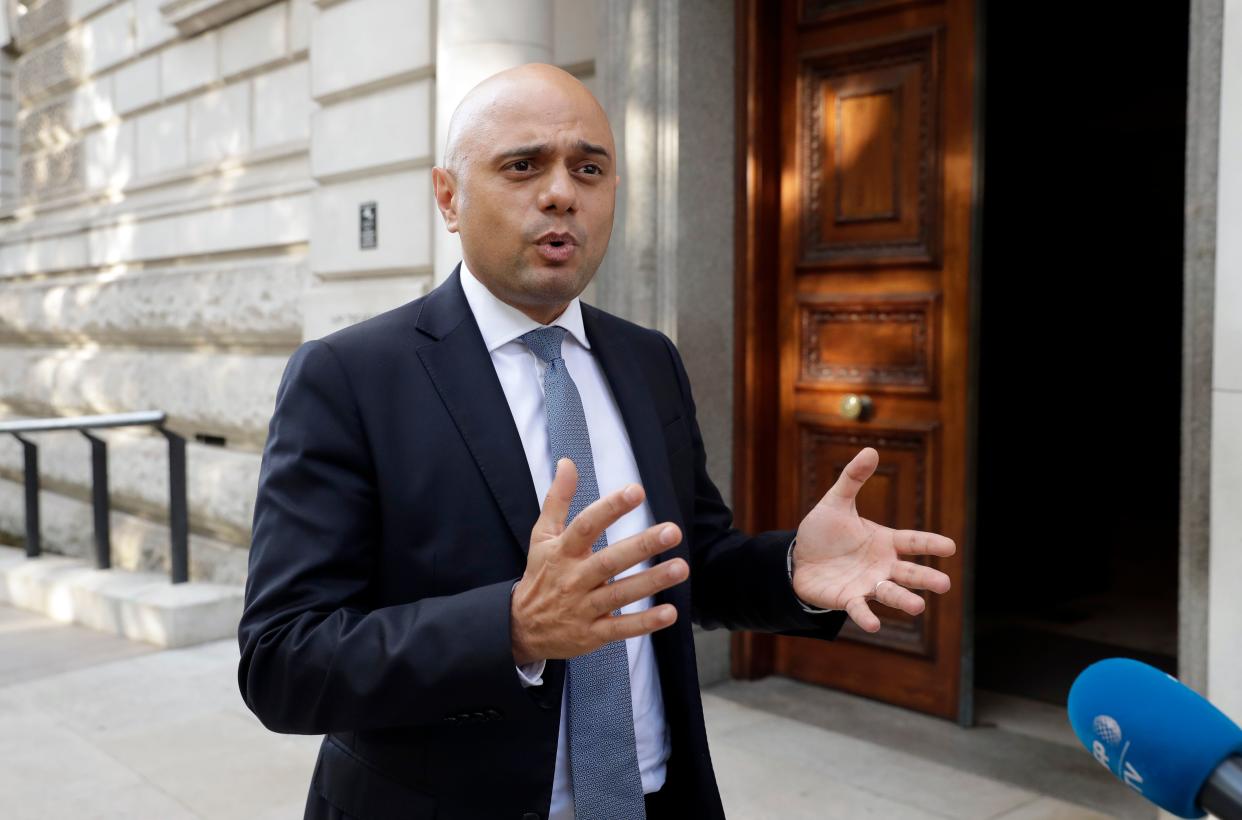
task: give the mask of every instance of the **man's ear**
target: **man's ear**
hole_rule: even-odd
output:
[[[433,193],[448,232],[458,232],[456,201],[456,190],[457,182],[450,170],[440,167],[433,167],[432,172]]]

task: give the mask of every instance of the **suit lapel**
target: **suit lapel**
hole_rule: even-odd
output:
[[[628,328],[612,321],[609,315],[583,304],[584,326],[593,351],[599,361],[618,404],[654,520],[658,523],[669,521],[677,523],[683,531],[683,539],[678,545],[654,558],[656,563],[679,556],[690,563],[689,542],[692,536],[683,519],[670,472],[662,426],[651,395],[649,384],[626,338]],[[656,594],[656,603],[672,603],[681,614],[675,628],[658,632],[653,637],[662,678],[667,670],[680,663],[682,659],[671,654],[670,645],[683,652],[689,638],[692,607],[688,581]]]
[[[439,341],[419,348],[418,354],[430,378],[462,436],[522,552],[528,551],[530,535],[540,510],[528,463],[506,399],[477,325],[461,287],[458,269],[448,279],[425,298],[417,323],[419,330]]]
[[[522,444],[490,357],[462,289],[458,270],[425,298],[416,324],[420,331],[438,341],[419,348],[418,355],[479,468],[522,553],[528,551],[530,534],[539,513],[539,503]],[[650,395],[650,388],[625,337],[626,328],[610,326],[608,315],[586,304],[582,306],[585,331],[616,399],[655,521],[674,521],[686,530],[668,467],[662,428]],[[661,558],[688,552],[684,542]]]
[[[650,388],[625,337],[626,327],[611,325],[609,315],[583,304],[583,322],[589,341],[611,387],[629,436],[631,446],[653,516],[657,522],[672,521],[685,528],[669,469],[662,426],[650,394]],[[661,560],[675,554],[680,554],[685,548],[685,542],[674,550],[661,556]]]

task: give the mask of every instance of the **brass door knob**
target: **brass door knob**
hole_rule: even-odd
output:
[[[868,395],[848,394],[841,401],[840,410],[842,417],[851,420],[865,420],[870,417],[873,410],[873,401]]]

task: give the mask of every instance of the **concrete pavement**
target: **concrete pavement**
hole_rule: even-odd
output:
[[[319,739],[267,733],[243,705],[234,682],[238,650],[232,640],[163,651],[0,606],[0,804],[4,817],[44,820],[95,818],[261,818],[299,818]],[[723,800],[731,818],[977,818],[981,820],[1089,820],[1107,816],[1154,817],[1156,813],[1115,783],[1049,721],[1003,708],[1013,726],[963,730],[939,720],[774,678],[760,683],[728,683],[704,693],[708,727]]]

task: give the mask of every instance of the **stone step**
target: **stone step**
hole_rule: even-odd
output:
[[[0,603],[37,612],[64,623],[72,623],[165,648],[184,647],[235,636],[243,605],[244,587],[195,581],[173,585],[165,574],[114,569],[100,570],[84,560],[54,555],[27,558],[23,550],[0,546]]]
[[[65,495],[44,486],[40,493],[42,545],[46,551],[91,562],[94,555],[94,519],[91,501]],[[109,518],[113,568],[160,573],[169,566],[169,525],[120,510],[114,505]],[[190,575],[192,579],[242,586],[246,577],[248,555],[246,547],[196,532],[191,530],[189,547]],[[0,477],[0,543],[20,543],[25,531],[25,489],[21,482]],[[191,525],[197,520],[191,510]]]

